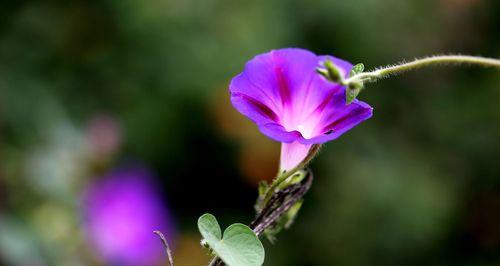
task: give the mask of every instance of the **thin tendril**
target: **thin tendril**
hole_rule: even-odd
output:
[[[163,232],[157,231],[153,231],[154,234],[158,235],[162,242],[162,244],[163,244],[167,254],[169,265],[170,266],[174,266],[173,262],[173,258],[172,255],[171,250],[167,241],[165,237],[162,233]]]

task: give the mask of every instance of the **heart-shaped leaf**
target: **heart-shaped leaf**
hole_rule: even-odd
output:
[[[198,220],[198,228],[204,239],[213,251],[229,266],[259,266],[263,264],[264,260],[265,252],[262,244],[254,232],[247,226],[243,224],[237,223],[230,225],[224,232],[223,236],[221,236],[221,229],[215,217],[210,214],[203,214]]]

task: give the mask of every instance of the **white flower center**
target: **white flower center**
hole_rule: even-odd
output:
[[[312,134],[311,130],[306,129],[306,128],[303,124],[299,124],[296,126],[296,130],[300,132],[304,138],[310,138]]]

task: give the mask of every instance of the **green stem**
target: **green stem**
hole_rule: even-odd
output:
[[[419,59],[406,63],[384,67],[370,72],[359,73],[345,80],[344,83],[347,84],[358,81],[365,83],[370,82],[374,82],[382,78],[392,75],[396,75],[407,71],[429,66],[448,64],[453,64],[457,65],[464,64],[476,65],[486,67],[492,67],[500,69],[500,60],[498,59],[474,56],[456,55],[443,55],[441,56],[435,56]]]
[[[218,256],[214,256],[210,262],[208,266],[217,266],[221,264],[222,262],[222,261]]]

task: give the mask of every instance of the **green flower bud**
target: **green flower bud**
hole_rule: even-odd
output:
[[[337,83],[342,83],[344,80],[344,78],[340,70],[335,66],[333,62],[329,60],[325,60],[323,63],[328,73],[329,80],[330,80]]]
[[[353,81],[348,84],[346,90],[346,104],[350,104],[355,99],[363,88],[363,83],[359,81]]]
[[[321,68],[317,67],[319,68],[316,68],[316,72],[324,77],[329,80],[330,80],[328,72],[326,69]]]

